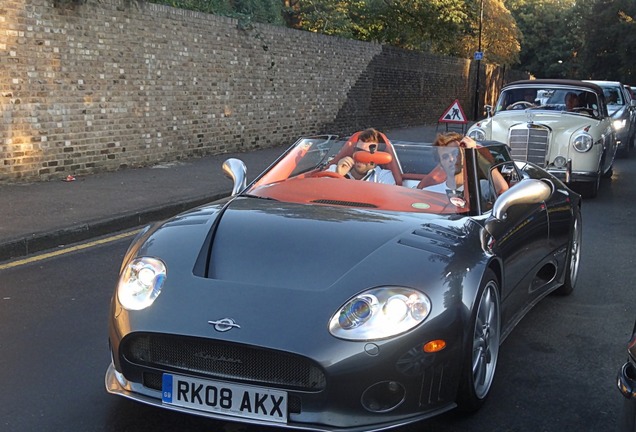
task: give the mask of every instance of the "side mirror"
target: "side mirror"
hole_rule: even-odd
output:
[[[225,161],[222,166],[222,169],[225,175],[233,181],[233,186],[231,195],[233,196],[237,194],[246,188],[246,173],[247,169],[243,161],[235,158],[230,158]]]
[[[531,204],[543,202],[551,196],[552,192],[552,187],[547,183],[543,181],[534,179],[526,179],[513,186],[498,197],[494,204],[492,211],[492,216],[498,220],[504,220],[507,216],[507,212],[510,207],[521,204]]]
[[[485,105],[484,108],[485,112],[488,118],[489,117],[490,117],[492,113],[492,108],[494,108],[490,105]]]

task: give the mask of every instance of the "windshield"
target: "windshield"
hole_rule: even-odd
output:
[[[544,86],[528,85],[508,88],[503,90],[496,105],[495,112],[519,110],[529,110],[538,111],[542,110],[566,112],[600,118],[602,115],[603,106],[599,101],[596,93],[588,89],[578,87],[556,86]]]
[[[617,106],[622,106],[627,103],[623,97],[623,93],[618,85],[614,86],[610,85],[601,85],[605,97],[606,103],[610,108],[612,105]]]
[[[466,164],[465,149],[457,147],[443,152],[438,148],[422,143],[400,143],[393,144],[388,141],[371,146],[372,151],[360,149],[359,143],[330,136],[301,138],[267,171],[260,176],[245,192],[250,195],[281,201],[317,205],[329,205],[388,210],[414,213],[465,214],[492,207],[496,195],[489,183],[490,172],[483,169],[484,163]],[[493,155],[490,150],[483,148],[477,152],[487,165],[511,160],[507,152]],[[352,172],[362,166],[367,174],[360,179],[340,173],[338,165],[347,159],[350,163]],[[471,171],[469,166],[481,167],[480,172]],[[502,171],[499,164],[495,170]],[[503,145],[498,149],[506,149]]]

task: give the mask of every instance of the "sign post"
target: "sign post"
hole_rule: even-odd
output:
[[[438,127],[440,122],[446,124],[446,131],[448,131],[448,124],[457,124],[461,125],[462,134],[465,130],[465,126],[468,122],[465,114],[460,104],[458,99],[454,99],[456,100],[447,108],[438,121]]]

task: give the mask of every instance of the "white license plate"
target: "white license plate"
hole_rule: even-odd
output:
[[[282,423],[287,423],[287,393],[283,391],[200,379],[164,373],[162,387],[162,403],[209,412]]]

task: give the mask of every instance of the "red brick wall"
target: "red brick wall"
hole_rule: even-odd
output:
[[[346,134],[369,125],[384,129],[436,122],[454,99],[459,99],[467,116],[473,117],[474,82],[469,60],[409,52],[390,47],[265,25],[254,25],[248,29],[240,29],[236,20],[146,3],[124,0],[91,0],[72,6],[55,6],[53,0],[3,0],[0,6],[0,181],[44,180],[218,153],[290,144],[300,135],[331,132]],[[484,89],[492,87],[483,68],[481,82]]]

